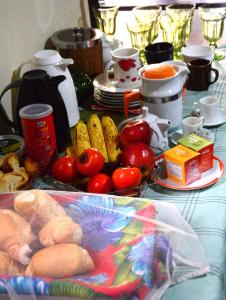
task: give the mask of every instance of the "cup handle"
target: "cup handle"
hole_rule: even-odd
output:
[[[205,121],[205,117],[203,116],[201,116],[200,119],[202,123],[201,125],[201,129],[204,125]]]
[[[109,72],[112,66],[113,66],[117,63],[116,62],[111,60],[112,61],[109,61],[106,65],[104,70],[104,74],[105,82],[108,83],[110,82],[114,84],[117,84],[117,81],[115,80],[111,80],[109,77]]]
[[[211,68],[210,72],[214,71],[213,72],[215,73],[215,77],[213,81],[212,82],[209,78],[209,84],[211,84],[215,83],[218,79],[219,75],[219,71],[217,69],[213,68]]]

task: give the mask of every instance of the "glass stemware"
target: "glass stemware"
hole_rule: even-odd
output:
[[[132,14],[128,20],[127,19],[126,25],[130,35],[131,45],[136,48],[140,49],[140,57],[141,61],[145,62],[146,60],[144,52],[144,47],[153,42],[156,38],[158,34],[158,31],[156,31],[156,24],[157,20],[158,19],[154,18],[150,21],[146,22],[139,22]]]
[[[98,23],[97,27],[103,32],[106,34],[107,38],[111,40],[114,39],[114,36],[116,28],[116,18],[118,13],[119,7],[120,6],[114,6],[112,7],[106,7],[102,8],[94,9],[94,14],[96,19]]]
[[[214,49],[215,53],[214,59],[216,60],[220,60],[224,59],[225,55],[221,52],[217,50],[216,51],[217,45],[217,40],[218,42],[221,38],[223,34],[224,28],[225,10],[225,6],[223,4],[217,3],[215,3],[210,4],[206,4],[199,7],[199,13],[201,18],[202,26],[202,30],[204,37],[209,43],[210,46]]]
[[[183,27],[183,30],[181,38],[183,39],[183,46],[186,46],[186,43],[191,33],[192,25],[192,21],[195,10],[195,4],[193,3],[171,3],[173,4],[169,4],[166,8],[166,12],[177,25],[174,25],[178,27]]]
[[[163,41],[166,42],[173,44],[174,48],[174,58],[180,60],[181,58],[181,50],[184,44],[185,40],[185,33],[184,35],[186,24],[187,26],[188,18],[186,22],[185,21],[181,22],[173,20],[169,15],[162,15],[160,21],[160,29],[161,27]]]

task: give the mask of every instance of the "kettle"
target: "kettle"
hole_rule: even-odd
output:
[[[61,95],[65,104],[68,116],[70,128],[76,125],[80,117],[79,112],[78,106],[77,97],[74,84],[72,77],[67,67],[73,63],[73,59],[70,58],[66,59],[62,58],[59,53],[55,50],[42,50],[35,53],[33,58],[25,63],[21,64],[18,70],[19,75],[21,74],[24,66],[26,65],[30,65],[30,69],[34,70],[35,69],[41,69],[46,71],[50,77],[54,76],[63,75],[66,77],[64,81],[60,83],[58,87]]]
[[[182,121],[182,90],[187,78],[187,74],[189,74],[189,71],[185,63],[181,62],[170,61],[166,61],[158,64],[146,65],[138,70],[138,74],[141,79],[141,86],[139,91],[135,90],[127,91],[124,92],[124,105],[125,115],[128,116],[128,110],[129,102],[133,100],[141,100],[141,106],[148,107],[150,113],[156,115],[160,118],[167,119],[171,121],[170,131],[174,130],[181,125]],[[152,79],[144,77],[143,73],[148,69],[155,68],[160,66],[163,64],[171,64],[175,70],[175,74],[170,77],[159,79]]]
[[[157,116],[148,112],[148,107],[142,107],[142,114],[138,116],[131,118],[127,119],[119,124],[118,128],[119,132],[124,126],[132,121],[143,119],[144,120],[148,123],[153,132],[150,144],[150,146],[155,155],[159,155],[161,152],[165,151],[168,147],[168,130],[172,124],[170,120],[165,119],[161,119]]]
[[[57,148],[60,153],[65,150],[67,146],[71,141],[70,130],[67,112],[66,109],[65,104],[58,90],[58,85],[65,80],[65,76],[61,75],[53,77],[48,76],[47,72],[43,70],[31,70],[24,73],[21,79],[14,81],[5,87],[0,95],[0,115],[5,123],[17,131],[22,137],[22,130],[21,123],[19,117],[19,110],[26,105],[38,103],[43,103],[51,105],[53,109],[53,114],[54,122],[57,144]],[[19,88],[18,96],[16,106],[16,121],[15,123],[9,119],[1,103],[2,98],[5,93],[9,90],[16,87]]]

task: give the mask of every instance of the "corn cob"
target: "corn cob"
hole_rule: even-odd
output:
[[[103,154],[105,162],[109,162],[108,153],[107,155],[107,150],[103,134],[102,125],[101,127],[101,122],[97,114],[91,114],[88,119],[87,124],[89,134],[90,138],[91,145],[92,147],[97,149],[98,150]]]
[[[110,162],[114,162],[116,161],[119,154],[121,152],[118,145],[118,130],[114,122],[111,118],[110,116],[103,116],[101,121],[102,125],[103,133],[107,149],[109,160]]]
[[[82,154],[83,151],[91,147],[89,136],[88,132],[87,127],[83,120],[79,120],[78,124],[76,126],[76,141],[73,142],[76,144],[77,153],[77,157]]]

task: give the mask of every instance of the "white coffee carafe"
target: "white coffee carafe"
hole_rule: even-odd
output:
[[[59,53],[55,50],[42,50],[35,53],[33,58],[27,62],[22,64],[19,68],[20,75],[22,75],[23,67],[24,65],[29,64],[31,69],[41,69],[46,71],[49,76],[53,77],[59,75],[63,75],[67,78],[59,84],[59,91],[64,101],[68,117],[70,127],[73,127],[78,121],[80,117],[76,93],[72,77],[67,67],[68,65],[73,64],[73,59],[70,58],[66,59],[62,58]]]

